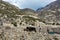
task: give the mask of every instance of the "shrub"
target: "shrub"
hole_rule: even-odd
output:
[[[54,40],[60,40],[58,38],[54,37]]]
[[[16,22],[12,22],[12,24],[16,27],[17,27],[17,23]]]

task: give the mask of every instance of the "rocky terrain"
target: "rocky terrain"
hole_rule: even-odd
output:
[[[51,3],[38,12],[40,17],[45,20],[46,24],[48,21],[49,23],[53,23],[58,24],[56,23],[60,24],[60,0],[56,0],[58,1],[55,1]]]
[[[56,7],[56,11],[57,13],[55,13],[55,11],[51,10],[52,7],[50,7],[54,5],[54,7],[53,8],[55,9],[55,8],[54,8],[59,3],[56,1],[48,5],[47,7],[42,9],[40,11],[38,10],[38,12],[34,11],[34,10],[28,8],[25,8],[25,9],[20,9],[17,7],[1,0],[0,0],[0,40],[60,40],[60,24],[59,24],[59,17],[58,18],[56,18],[58,13],[59,14],[59,13]],[[54,5],[55,4],[55,2],[57,2],[56,5]],[[50,11],[48,12],[49,9]],[[58,5],[59,6],[60,4]],[[60,1],[58,0],[58,1]],[[53,4],[51,5],[51,4]],[[55,20],[53,21],[53,20]],[[51,23],[51,22],[53,22]],[[59,8],[58,8],[59,9]],[[51,11],[52,11],[52,12]],[[59,15],[58,15],[59,16]],[[56,21],[55,21],[56,20]]]

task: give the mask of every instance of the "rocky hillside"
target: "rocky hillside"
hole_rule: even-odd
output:
[[[41,34],[37,33],[38,30],[35,29],[38,28],[38,26],[40,26],[41,23],[40,21],[42,21],[38,18],[38,14],[36,14],[36,12],[34,10],[31,10],[31,9],[20,9],[18,7],[15,7],[15,6],[1,0],[0,2],[0,40],[40,40],[43,37]],[[42,23],[43,24],[45,25],[44,23]],[[42,37],[40,38],[41,35]],[[36,33],[35,32],[36,32]]]
[[[56,0],[58,1],[55,1],[51,3],[42,9],[38,12],[40,17],[46,22],[51,23],[60,23],[60,0]]]
[[[5,19],[9,21],[18,19],[18,18],[22,20],[20,21],[24,21],[25,19],[26,23],[28,21],[29,22],[30,21],[35,22],[36,21],[40,21],[40,20],[37,16],[39,15],[37,14],[36,13],[34,10],[30,9],[26,8],[28,9],[20,9],[16,7],[15,6],[3,1],[1,2],[0,3],[0,17],[1,19]]]
[[[59,30],[60,30],[60,27],[59,27],[60,25],[46,25],[44,20],[43,20],[45,16],[43,15],[43,18],[42,15],[40,15],[41,17],[38,17],[38,15],[37,12],[35,12],[34,10],[28,8],[25,8],[25,9],[20,9],[17,7],[1,0],[0,0],[0,40],[59,40],[60,39],[60,35],[59,35],[60,32]],[[56,34],[51,35],[51,32]],[[40,12],[40,14],[42,13]],[[45,10],[45,9],[44,10]],[[43,13],[42,14],[43,14]],[[51,28],[50,27],[51,27]],[[57,27],[57,28],[56,28]],[[58,35],[57,35],[58,34]]]

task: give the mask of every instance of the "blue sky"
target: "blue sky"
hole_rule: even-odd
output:
[[[3,0],[6,1],[22,9],[25,8],[30,8],[35,10],[39,8],[43,7],[52,2],[56,0]]]

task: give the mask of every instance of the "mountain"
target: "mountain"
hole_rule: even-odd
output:
[[[36,16],[37,18],[38,14],[35,14],[37,13],[33,10],[28,8],[24,9],[20,9],[17,7],[6,2],[2,1],[0,3],[0,17],[1,15],[0,19],[2,16],[4,19],[5,15],[8,19],[13,18],[18,18],[17,14],[18,15],[24,15],[28,17],[29,16]]]
[[[59,29],[60,30],[60,23],[58,28],[58,25],[52,25],[50,24],[50,25],[46,25],[44,17],[45,18],[45,15],[46,13],[45,12],[49,12],[47,11],[47,6],[45,11],[45,8],[41,9],[41,12],[39,10],[38,13],[35,11],[29,8],[25,8],[25,9],[20,9],[17,7],[4,1],[0,0],[0,40],[59,40],[60,39],[60,36],[59,36],[60,34],[59,33],[60,33]],[[56,15],[53,15],[53,19]],[[56,33],[54,35],[50,35],[54,33]],[[58,35],[56,35],[57,33]],[[55,12],[55,11],[52,11]],[[53,14],[53,13],[50,13]],[[38,14],[39,13],[39,14]],[[45,13],[45,14],[44,13]],[[48,13],[47,14],[48,14]],[[49,18],[50,18],[50,17]],[[48,19],[47,19],[48,20]],[[53,28],[54,27],[54,28]],[[56,28],[57,27],[57,28]],[[58,37],[57,36],[58,36]]]
[[[37,15],[37,12],[35,10],[28,8],[24,8],[26,9],[22,9],[20,10],[26,13],[24,14],[30,15],[34,15],[32,16]]]
[[[45,22],[50,23],[60,23],[60,0],[57,0],[53,2],[43,8],[44,9],[39,10],[39,12],[38,12],[41,19],[43,19]]]
[[[38,33],[37,35],[38,30],[35,29],[38,28],[40,23],[39,22],[41,21],[38,16],[38,14],[35,14],[37,13],[33,10],[28,8],[24,9],[20,9],[17,7],[6,2],[1,0],[0,3],[0,40],[39,40],[41,39],[40,36],[43,36]],[[46,25],[43,23],[42,23],[42,24]],[[38,36],[38,39],[37,38]]]
[[[37,12],[41,12],[39,11],[45,8],[43,7],[39,8],[35,11]]]
[[[16,26],[18,25],[16,24],[20,24],[18,26],[20,25],[28,25],[35,26],[35,24],[38,20],[39,22],[43,21],[39,19],[41,18],[39,18],[37,12],[31,9],[27,8],[23,9],[19,9],[19,8],[6,2],[2,1],[0,3],[0,20],[3,21],[2,23],[3,25],[4,21],[6,22],[9,21],[11,25],[12,23],[15,27]],[[20,22],[17,22],[18,21]]]

